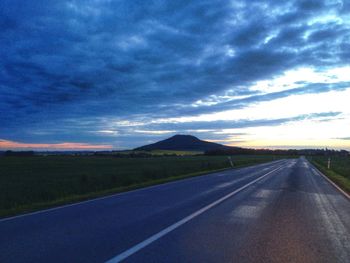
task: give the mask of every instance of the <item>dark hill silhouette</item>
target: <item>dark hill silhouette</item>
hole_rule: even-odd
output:
[[[194,136],[190,135],[176,135],[169,138],[155,143],[139,147],[133,150],[143,150],[147,151],[156,150],[168,150],[189,151],[205,151],[231,148],[231,147],[216,143],[201,140]]]

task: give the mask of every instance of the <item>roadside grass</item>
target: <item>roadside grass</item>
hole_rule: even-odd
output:
[[[110,156],[36,156],[32,157],[0,157],[0,217],[9,216],[57,206],[139,188],[194,176],[201,175],[230,168],[227,156],[184,156],[137,158],[118,158]],[[232,156],[236,168],[271,161],[279,158],[275,156],[251,155]]]
[[[331,164],[330,169],[327,169],[327,167],[328,157],[324,156],[313,156],[312,158],[308,157],[309,160],[324,174],[328,177],[340,187],[345,191],[350,194],[350,157],[346,157],[334,156],[331,157]]]

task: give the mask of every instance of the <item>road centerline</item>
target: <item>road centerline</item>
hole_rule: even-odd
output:
[[[261,180],[272,173],[284,167],[284,164],[275,169],[257,178],[245,185],[235,190],[213,202],[196,211],[182,219],[160,231],[130,248],[110,259],[105,263],[115,263],[120,262],[132,255],[164,236],[186,223],[191,220],[195,218],[217,205],[221,203],[229,198],[245,189],[255,183]]]

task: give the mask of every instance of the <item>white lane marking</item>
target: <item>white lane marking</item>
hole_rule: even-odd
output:
[[[272,173],[282,168],[283,165],[261,176],[247,184],[241,187],[219,199],[204,207],[175,223],[162,230],[141,242],[123,252],[107,261],[105,263],[115,263],[120,262],[130,256],[147,246],[181,226],[191,220],[202,214],[208,210],[221,203],[234,195],[238,193]]]
[[[124,195],[132,193],[137,192],[145,191],[151,189],[158,188],[174,184],[178,184],[185,181],[187,182],[192,180],[196,180],[215,175],[217,173],[222,173],[220,172],[209,173],[202,176],[186,178],[169,182],[159,184],[136,189],[124,192],[121,192],[105,196],[95,198],[83,201],[73,203],[51,208],[41,210],[22,214],[16,216],[8,217],[0,219],[0,222],[2,222],[29,216],[40,214],[57,210],[80,205],[115,197],[116,196]],[[230,168],[227,170],[231,170],[234,172],[244,170],[249,168],[253,168],[258,167],[262,165],[272,165],[278,162],[284,161],[284,159],[276,161],[260,164],[247,167],[238,168],[234,169]],[[224,172],[226,171],[221,171]]]
[[[227,187],[232,185],[236,183],[238,181],[230,181],[232,182],[227,182],[219,184],[220,185],[215,186],[215,190],[218,189]],[[246,179],[245,177],[244,179]]]
[[[347,198],[350,199],[350,195],[343,190],[336,184],[326,176],[318,170],[316,169],[318,168],[312,168],[312,169],[314,173],[319,175],[325,179],[326,180],[339,191]]]
[[[201,193],[196,197],[206,195],[215,191],[216,191],[221,188],[225,188],[238,183],[242,181],[244,181],[262,172],[259,169],[258,171],[251,173],[237,179],[237,177],[234,177],[233,181],[222,183],[209,189]],[[267,168],[268,170],[277,166],[278,165],[274,165],[274,166]],[[262,171],[266,170],[266,168],[264,169],[262,169]]]
[[[254,197],[261,198],[266,198],[270,196],[271,195],[277,191],[275,190],[261,189],[263,190],[259,190],[254,196]]]
[[[262,201],[258,203],[260,204],[254,205],[242,205],[240,206],[231,213],[230,216],[232,221],[236,221],[236,219],[251,219],[258,218],[264,208],[266,207],[267,203],[263,201]]]
[[[303,167],[308,168],[308,163],[305,161],[303,161],[302,164]]]

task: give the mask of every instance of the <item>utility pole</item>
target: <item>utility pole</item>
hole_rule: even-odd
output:
[[[328,169],[330,169],[331,158],[329,156],[328,160],[328,164],[327,165]]]
[[[228,156],[228,159],[231,165],[231,167],[234,167],[231,157],[232,156]]]

